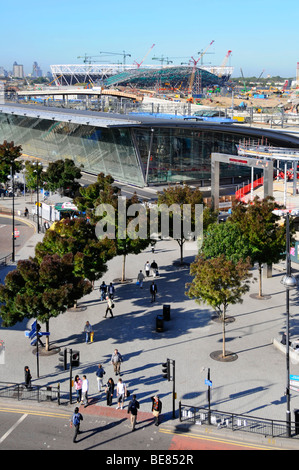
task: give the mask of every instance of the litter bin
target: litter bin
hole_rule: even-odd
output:
[[[156,330],[157,332],[161,332],[164,331],[164,325],[163,316],[161,315],[157,315],[156,320]]]
[[[296,435],[299,434],[299,409],[294,409],[295,421],[295,433]]]
[[[163,305],[163,319],[166,321],[170,321],[170,305]]]

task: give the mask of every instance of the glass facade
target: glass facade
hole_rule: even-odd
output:
[[[249,137],[246,133],[246,127],[242,133],[235,131],[232,126],[221,129],[221,125],[206,127],[159,125],[155,121],[155,126],[141,124],[135,125],[126,124],[126,127],[98,127],[94,125],[74,123],[70,120],[60,121],[36,117],[0,112],[0,141],[12,141],[17,145],[21,145],[24,154],[47,161],[52,161],[65,158],[73,159],[76,165],[82,165],[85,171],[95,174],[102,172],[106,174],[111,174],[115,180],[141,187],[145,186],[146,180],[150,184],[163,184],[179,182],[201,183],[206,185],[210,185],[211,171],[211,152],[217,152],[237,155],[236,146],[240,141]],[[221,164],[221,179],[250,176],[250,169],[244,166],[228,165]],[[268,144],[277,145],[275,141],[268,138]],[[260,134],[257,130],[257,139]]]
[[[211,177],[211,152],[217,152],[231,154],[237,154],[236,144],[246,135],[235,134],[232,132],[225,132],[180,128],[158,128],[151,131],[150,129],[142,130],[141,129],[135,130],[137,143],[144,169],[147,167],[148,156],[150,152],[148,171],[148,183],[188,182],[209,181]],[[235,165],[229,165],[221,164],[221,178],[231,178],[237,176],[246,176],[250,175],[250,170],[245,167],[238,167]],[[150,150],[151,132],[153,132],[152,146]]]
[[[132,133],[129,128],[102,128],[68,122],[62,122],[45,119],[0,113],[0,140],[14,141],[15,145],[21,145],[23,154],[40,158],[46,161],[52,161],[65,158],[73,159],[76,165],[83,165],[85,171],[97,174],[101,172],[112,175],[117,180],[134,184],[138,186],[144,186],[143,173],[140,166],[140,161],[137,154],[136,147],[133,142]]]

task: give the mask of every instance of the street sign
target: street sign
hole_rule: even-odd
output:
[[[205,384],[209,386],[212,386],[212,381],[211,381],[207,379],[205,379]]]
[[[15,229],[14,235],[16,238],[20,236],[20,231],[16,230]]]
[[[299,382],[299,375],[296,375],[290,374],[290,380],[293,381],[297,381]],[[299,385],[299,383],[297,383],[298,387]]]

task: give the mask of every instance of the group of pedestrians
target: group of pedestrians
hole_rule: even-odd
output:
[[[133,394],[131,399],[129,403],[127,413],[130,414],[130,418],[131,428],[132,432],[135,431],[137,420],[138,411],[140,407],[140,404],[135,394]],[[162,403],[158,395],[154,395],[156,396],[151,397],[152,405],[151,409],[154,417],[154,423],[157,427],[159,424],[159,417],[161,413],[162,409]],[[80,428],[81,421],[83,421],[83,417],[79,410],[76,406],[71,422],[71,428],[73,425],[75,430],[73,438],[73,443],[77,442],[76,439],[78,434],[81,433]],[[117,387],[120,389],[119,395],[120,397],[124,394],[124,390],[125,386],[122,382],[122,379],[119,379]],[[108,382],[112,380],[111,377]],[[117,409],[120,407],[118,405]],[[113,396],[113,390],[112,393]]]

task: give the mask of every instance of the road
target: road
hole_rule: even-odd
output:
[[[3,399],[0,403],[0,450],[103,450],[106,456],[116,455],[121,456],[125,450],[127,455],[140,456],[152,459],[152,463],[157,463],[158,455],[181,455],[182,460],[186,459],[186,455],[190,454],[190,462],[181,462],[187,465],[194,464],[197,457],[196,451],[201,450],[265,450],[271,447],[237,442],[230,439],[221,439],[210,436],[205,437],[195,433],[182,434],[175,432],[162,423],[158,427],[154,426],[152,418],[145,415],[139,419],[135,432],[131,431],[128,415],[124,410],[117,418],[91,411],[80,410],[83,415],[83,421],[81,425],[81,432],[76,443],[72,443],[73,433],[70,424],[72,410],[57,407],[48,408],[44,405],[13,402],[10,400],[7,405]]]
[[[0,259],[12,253],[12,216],[5,216],[1,214],[0,217]],[[15,217],[15,231],[19,232],[19,233],[15,240],[15,248],[16,252],[22,247],[27,240],[31,237],[34,232],[34,227],[30,224],[26,223],[26,221],[23,221],[17,217]]]

